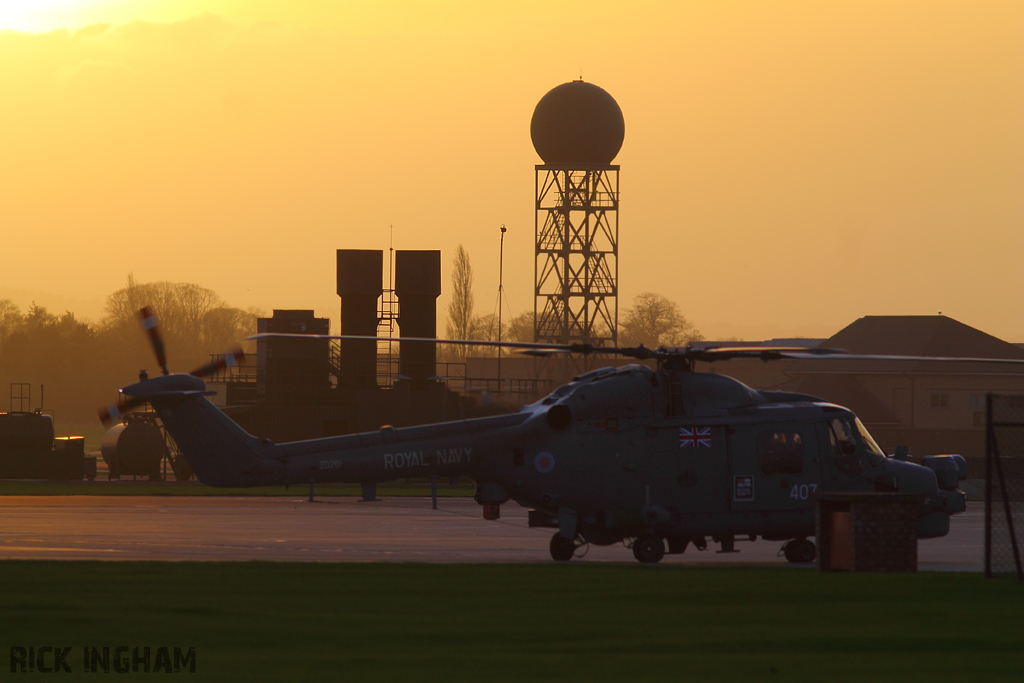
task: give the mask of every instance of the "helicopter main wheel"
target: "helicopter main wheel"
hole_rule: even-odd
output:
[[[816,557],[816,547],[813,542],[805,538],[798,538],[790,541],[786,544],[783,552],[787,560],[791,563],[813,563]]]
[[[639,562],[647,564],[653,564],[658,562],[664,557],[665,553],[664,541],[661,537],[651,534],[645,534],[638,537],[633,544],[633,552],[635,557]]]
[[[562,562],[571,560],[575,553],[576,547],[575,541],[567,538],[556,532],[551,539],[549,547],[551,556],[554,560]]]

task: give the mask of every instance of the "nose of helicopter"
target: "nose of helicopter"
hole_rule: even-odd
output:
[[[949,533],[950,515],[966,511],[966,496],[964,492],[956,489],[946,490],[940,487],[935,471],[926,466],[890,459],[887,463],[887,472],[896,478],[898,492],[904,493],[916,493],[924,496],[925,500],[921,506],[918,524],[918,538],[931,538],[943,536]]]

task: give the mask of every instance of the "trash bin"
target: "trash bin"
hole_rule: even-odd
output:
[[[821,571],[915,572],[917,568],[917,527],[919,506],[925,501],[921,494],[877,492],[815,493],[816,512],[817,568]]]

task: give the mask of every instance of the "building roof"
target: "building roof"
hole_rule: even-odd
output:
[[[688,342],[688,346],[699,349],[736,347],[753,347],[757,346],[768,347],[793,347],[812,348],[820,345],[825,340],[820,338],[810,338],[797,337],[793,338],[778,338],[761,341],[752,341],[734,340],[720,341],[708,340]]]
[[[821,343],[820,347],[840,349],[859,354],[1012,359],[1024,361],[1024,349],[969,326],[946,316],[867,316],[860,318]],[[999,365],[975,363],[951,363],[920,361],[823,361],[798,361],[786,370],[794,373],[817,372],[847,372],[872,373],[905,372],[947,374],[970,374],[982,372],[1024,374],[1024,365],[1015,364]]]
[[[773,390],[790,391],[806,394],[847,407],[855,411],[865,424],[876,426],[888,426],[900,424],[900,418],[854,376],[845,374],[841,375],[830,375],[811,375],[800,377],[779,386],[773,387]]]

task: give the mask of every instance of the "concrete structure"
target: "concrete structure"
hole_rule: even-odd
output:
[[[818,548],[816,563],[819,571],[892,572],[916,572],[918,565],[918,509],[925,496],[915,494],[858,492],[854,493],[826,493],[816,495],[816,540]]]
[[[441,253],[435,250],[425,251],[398,250],[395,255],[395,290],[399,303],[398,324],[403,338],[425,338],[436,339],[436,300],[441,292]],[[436,375],[436,343],[428,342],[402,341],[399,350],[401,374],[417,384],[426,384]]]
[[[447,383],[437,378],[435,342],[402,343],[400,368],[404,377],[395,378],[387,371],[388,383],[381,385],[379,346],[376,340],[315,340],[271,339],[258,341],[255,366],[228,368],[209,379],[208,385],[219,394],[213,400],[244,429],[277,442],[324,437],[378,429],[382,425],[407,426],[453,420],[476,415],[472,399],[466,399],[451,391]],[[382,275],[383,252],[379,250],[337,250],[337,292],[341,299],[341,333],[376,337],[381,320],[394,314],[387,298],[394,293],[399,297],[398,321],[403,336],[436,338],[436,299],[440,292],[440,251],[396,251],[395,256],[395,290],[383,290]],[[258,331],[300,334],[329,334],[329,319],[316,317],[312,310],[275,310],[272,318],[258,319]]]
[[[341,334],[373,337],[377,335],[378,317],[378,301],[382,294],[383,250],[356,250],[338,249],[337,254],[337,293],[341,300]],[[339,382],[353,386],[372,388],[377,387],[377,342],[370,340],[341,340],[339,344]]]

